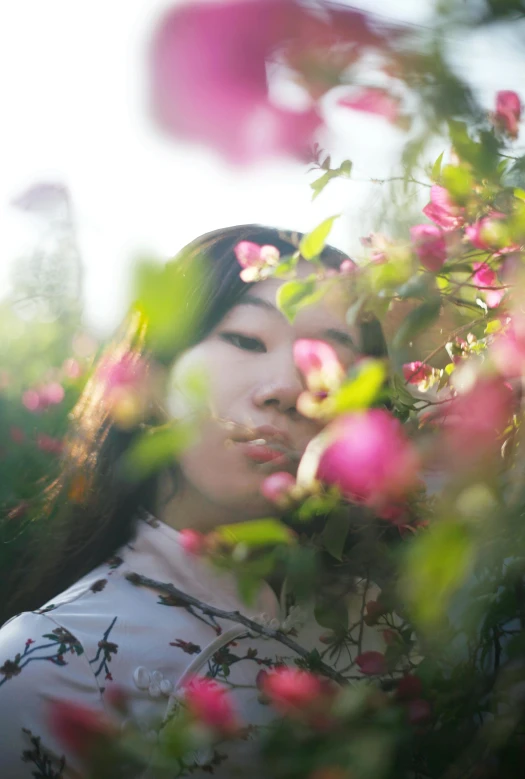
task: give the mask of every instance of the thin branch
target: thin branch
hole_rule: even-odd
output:
[[[262,626],[237,611],[228,611],[214,607],[201,601],[177,588],[172,584],[160,582],[133,572],[126,575],[126,579],[136,586],[144,586],[172,596],[184,604],[200,610],[204,615],[226,620],[243,625],[251,632],[273,639],[283,644],[303,658],[308,660],[312,654],[281,631]],[[348,680],[335,670],[321,661],[317,661],[318,668],[323,674],[343,686],[348,684]]]

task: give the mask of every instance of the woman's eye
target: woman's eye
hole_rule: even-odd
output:
[[[266,348],[264,344],[260,339],[246,336],[239,333],[231,332],[221,333],[221,338],[227,342],[243,350],[262,353],[266,352]]]

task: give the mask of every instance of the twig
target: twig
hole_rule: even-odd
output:
[[[308,660],[311,653],[294,641],[281,631],[262,626],[243,615],[238,611],[228,611],[214,607],[201,601],[177,588],[172,584],[160,582],[133,572],[126,575],[126,579],[136,586],[148,587],[175,597],[183,603],[198,609],[205,615],[227,620],[244,625],[249,631],[275,640],[283,644],[303,658]],[[323,674],[341,685],[347,685],[349,681],[333,668],[318,660],[316,665]]]

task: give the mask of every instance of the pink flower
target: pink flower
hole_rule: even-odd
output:
[[[475,272],[473,276],[473,282],[478,288],[482,288],[485,294],[485,299],[488,307],[491,308],[498,306],[505,294],[505,289],[485,289],[488,288],[498,286],[498,280],[495,271],[491,269],[487,263],[483,262],[477,262],[472,265]]]
[[[40,450],[49,453],[60,455],[63,449],[63,444],[62,440],[52,437],[46,434],[40,433],[37,437],[37,446]]]
[[[109,356],[103,359],[98,368],[98,375],[104,382],[108,391],[118,388],[127,387],[135,387],[143,381],[146,371],[146,367],[144,359],[137,353],[132,351],[128,351],[116,358]]]
[[[498,223],[505,219],[505,215],[499,212],[494,212],[489,216],[484,217],[465,228],[465,233],[470,242],[477,248],[483,250],[490,251],[501,247],[501,225]],[[515,247],[504,247],[509,250]]]
[[[65,394],[64,388],[57,382],[52,382],[42,387],[39,391],[39,395],[40,407],[46,407],[50,405],[55,405],[61,403],[64,398]]]
[[[229,0],[229,2],[196,2],[180,4],[167,13],[156,32],[152,46],[151,71],[153,111],[162,126],[175,136],[212,146],[234,163],[245,163],[271,155],[282,154],[304,157],[322,120],[313,107],[300,112],[285,109],[271,102],[268,95],[267,64],[272,55],[297,34],[307,13],[292,0]]]
[[[428,218],[445,231],[453,230],[461,226],[464,221],[463,213],[464,209],[455,205],[452,201],[448,192],[445,188],[434,184],[431,188],[431,200],[429,204],[423,208],[423,212]]]
[[[312,339],[299,339],[294,344],[293,353],[295,364],[305,377],[308,388],[311,392],[336,390],[344,377],[344,370],[333,347],[324,341]]]
[[[337,104],[340,106],[363,112],[382,116],[390,122],[395,124],[399,116],[399,100],[393,98],[386,90],[375,88],[364,88],[353,97],[344,97],[338,100]]]
[[[117,734],[116,729],[100,712],[68,701],[57,701],[50,703],[50,723],[51,729],[65,746],[75,754],[84,759],[89,758],[93,751],[112,736]]]
[[[452,417],[444,432],[444,438],[449,457],[462,466],[476,467],[485,457],[499,452],[501,434],[509,422],[514,406],[512,388],[501,379],[502,378],[480,378],[470,391],[456,396],[448,406],[445,414]]]
[[[405,436],[400,422],[385,410],[372,409],[362,413],[351,414],[336,418],[324,431],[329,443],[321,454],[316,476],[325,483],[337,485],[347,499],[368,505],[376,509],[382,509],[390,503],[398,503],[417,483],[419,458],[415,449]]]
[[[15,426],[10,426],[10,437],[13,442],[17,444],[22,444],[25,440],[25,433],[21,427]]]
[[[269,276],[274,268],[278,265],[280,257],[280,252],[276,247],[269,245],[262,246],[252,242],[246,241],[240,241],[234,248],[234,252],[239,263],[243,269],[240,274],[241,279],[247,283],[263,280]]]
[[[497,93],[496,98],[496,109],[493,117],[496,124],[498,126],[512,138],[517,138],[519,130],[519,124],[521,117],[522,106],[519,96],[515,91],[503,90]]]
[[[200,532],[192,529],[187,528],[180,531],[179,536],[180,545],[186,553],[194,555],[199,555],[204,552],[206,545],[206,536]]]
[[[399,682],[396,689],[396,698],[399,700],[408,700],[417,698],[421,695],[422,689],[422,683],[419,677],[412,674],[406,674]]]
[[[38,411],[41,407],[40,402],[40,397],[38,392],[31,389],[24,392],[22,396],[22,403],[29,411],[34,412]]]
[[[386,673],[388,670],[384,654],[377,651],[366,651],[356,657],[355,661],[362,673],[366,675],[380,675]]]
[[[431,376],[433,372],[431,366],[428,365],[420,361],[414,361],[403,365],[403,374],[406,381],[411,384],[419,384],[423,382]]]
[[[286,508],[291,502],[289,491],[297,484],[295,479],[289,472],[277,472],[267,477],[262,484],[261,491],[263,495],[271,502],[282,508]]]
[[[204,678],[195,677],[185,686],[185,702],[189,711],[196,720],[222,735],[231,735],[238,730],[239,724],[230,697],[225,689],[215,682]]]
[[[525,368],[525,322],[520,322],[513,318],[502,332],[498,333],[489,349],[489,354],[495,366],[502,376],[508,379],[521,376]]]
[[[377,624],[378,619],[389,611],[378,601],[368,601],[366,604],[366,614],[364,618],[365,623],[370,626]]]
[[[429,271],[436,272],[440,270],[447,258],[447,250],[443,231],[435,225],[419,224],[410,228],[410,232],[411,238],[414,244],[415,251],[422,265]]]
[[[73,358],[69,358],[65,360],[62,366],[62,369],[67,377],[71,379],[75,379],[79,378],[82,372],[82,368],[77,360]]]
[[[306,671],[283,667],[265,676],[262,685],[263,691],[281,714],[289,714],[307,708],[317,701],[326,691],[326,687],[318,677]]]

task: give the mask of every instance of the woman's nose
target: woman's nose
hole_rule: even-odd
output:
[[[253,395],[253,402],[258,407],[272,407],[283,413],[291,412],[295,411],[298,398],[304,388],[303,382],[300,374],[292,360],[290,364],[285,367],[285,369],[273,372],[269,369],[266,375],[260,383],[255,389]]]

